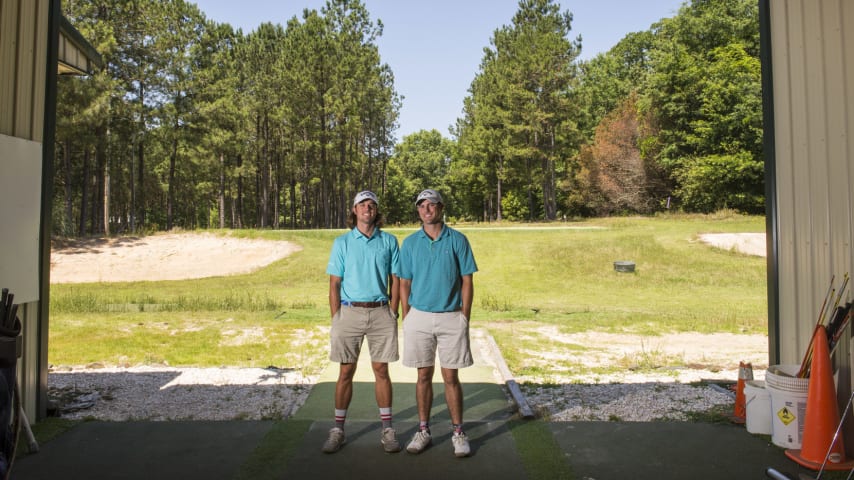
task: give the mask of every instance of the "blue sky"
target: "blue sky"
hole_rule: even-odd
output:
[[[396,91],[403,97],[397,139],[422,129],[435,129],[445,136],[450,137],[448,130],[461,115],[462,104],[495,29],[510,24],[519,0],[363,0],[373,20],[381,20],[384,26],[383,36],[377,42],[383,62],[388,64],[394,73]],[[611,48],[628,33],[646,30],[659,19],[674,16],[684,0],[565,0],[560,2],[561,9],[573,12],[571,39],[582,36],[582,59],[588,59]],[[241,28],[248,33],[264,22],[285,24],[293,16],[301,17],[304,8],[320,10],[326,0],[194,0],[209,19]]]

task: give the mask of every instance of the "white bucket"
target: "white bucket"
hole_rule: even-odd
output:
[[[772,443],[783,448],[800,449],[802,442],[804,421],[808,391],[809,379],[796,377],[800,367],[799,365],[776,365],[768,368],[765,378],[766,390],[770,393],[771,409]]]
[[[746,407],[746,428],[748,432],[755,434],[759,434],[772,435],[771,408],[771,399],[770,394],[765,387],[765,381],[750,380],[745,382],[744,387],[744,391]]]

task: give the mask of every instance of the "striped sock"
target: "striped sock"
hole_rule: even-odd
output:
[[[429,428],[429,422],[427,421],[420,421],[419,429],[422,431],[427,431],[429,434],[430,429]]]
[[[335,409],[334,418],[335,416],[335,426],[342,429],[344,428],[347,413],[347,409]]]
[[[463,433],[462,424],[452,424],[453,430],[455,434],[461,434]]]
[[[389,407],[383,407],[379,408],[380,418],[382,422],[382,427],[383,429],[392,427],[392,409]]]

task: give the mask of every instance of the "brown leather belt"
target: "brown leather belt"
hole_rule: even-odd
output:
[[[387,305],[388,301],[363,302],[359,302],[342,300],[341,305],[348,306],[366,308],[376,308]]]

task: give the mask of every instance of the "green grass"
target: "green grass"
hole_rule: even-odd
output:
[[[285,471],[288,462],[311,427],[312,420],[289,420],[274,423],[269,433],[265,436],[257,447],[241,467],[234,479],[239,480],[250,480],[277,479],[281,478],[281,472]]]
[[[31,429],[37,444],[41,445],[50,441],[70,430],[82,421],[78,421],[52,417],[48,417],[31,424]],[[22,429],[18,437],[16,449],[16,458],[21,458],[30,454],[37,453],[29,450],[28,439]]]
[[[766,259],[713,248],[697,240],[700,233],[763,232],[765,218],[722,213],[715,216],[682,215],[647,218],[616,218],[552,224],[487,224],[453,225],[469,237],[480,270],[475,275],[475,300],[471,324],[489,329],[515,374],[526,374],[532,368],[547,374],[550,367],[565,371],[580,368],[570,360],[551,366],[534,364],[526,352],[552,341],[547,332],[570,333],[589,330],[632,333],[653,336],[669,332],[706,332],[767,333]],[[222,232],[241,237],[291,241],[303,249],[252,274],[181,281],[74,284],[52,285],[49,362],[56,365],[83,365],[96,362],[112,365],[165,364],[176,366],[269,366],[300,368],[314,374],[326,365],[327,334],[329,325],[327,260],[333,240],[342,230],[308,231],[244,231]],[[650,351],[647,358],[624,359],[642,368],[645,363],[674,362]],[[615,272],[613,261],[630,260],[637,264],[635,273]],[[415,227],[387,229],[402,241]]]
[[[530,479],[562,479],[571,480],[575,477],[560,447],[556,442],[546,423],[541,420],[513,420],[508,423],[526,471]]]

